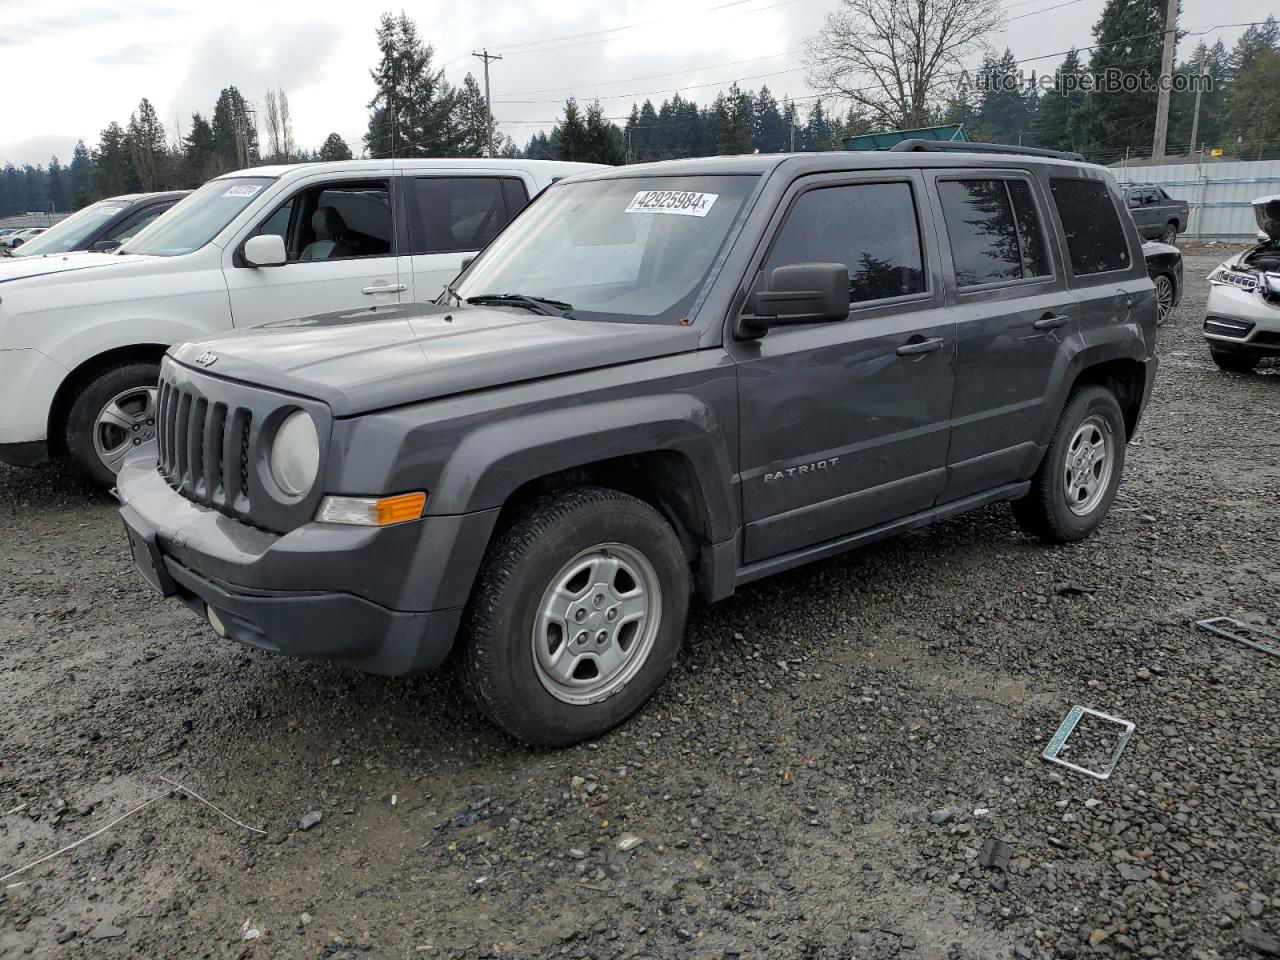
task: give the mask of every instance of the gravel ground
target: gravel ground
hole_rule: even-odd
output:
[[[0,473],[0,875],[92,833],[149,798],[162,798],[77,848],[0,885],[0,957],[634,957],[985,958],[1158,957],[1170,960],[1280,956],[1280,750],[1276,742],[1280,659],[1197,632],[1192,620],[1225,613],[1276,629],[1280,606],[1276,531],[1280,524],[1280,369],[1242,377],[1217,371],[1197,333],[1215,252],[1188,257],[1189,292],[1160,339],[1164,365],[1114,510],[1099,534],[1081,545],[1046,549],[1019,535],[1006,507],[995,507],[764,582],[713,608],[694,607],[684,654],[658,698],[622,729],[590,745],[553,753],[517,748],[476,718],[450,678],[387,679],[260,654],[221,641],[181,607],[153,597],[132,570],[112,504],[61,471]],[[1038,755],[1073,703],[1132,719],[1137,728],[1111,780],[1102,783],[1045,763]],[[183,784],[266,836],[246,831],[185,794],[166,796],[163,775]]]

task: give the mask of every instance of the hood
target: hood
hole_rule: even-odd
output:
[[[403,307],[321,315],[180,345],[169,350],[175,360],[200,372],[322,400],[338,417],[543,378],[696,350],[700,333],[693,327],[588,321],[542,316],[520,309],[414,304]]]
[[[1255,199],[1252,204],[1260,236],[1264,235],[1272,241],[1280,240],[1280,195],[1272,195]]]
[[[146,257],[87,252],[73,252],[35,256],[0,257],[0,284],[13,281],[83,270],[101,270],[144,261]]]

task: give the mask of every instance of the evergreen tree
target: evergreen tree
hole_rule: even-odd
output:
[[[91,155],[83,139],[77,141],[67,175],[67,192],[69,203],[69,209],[77,209],[88,204],[92,193],[93,163]]]
[[[468,73],[457,93],[454,115],[454,125],[456,132],[456,141],[453,155],[463,157],[484,157],[488,152],[488,116],[485,98],[479,85],[472,74]]]
[[[802,138],[798,137],[798,148],[807,151],[827,151],[841,149],[844,144],[836,142],[838,131],[826,113],[820,100],[816,100],[810,109]]]
[[[1245,159],[1261,159],[1280,155],[1280,52],[1272,49],[1258,51],[1248,59],[1233,81],[1225,96],[1225,125],[1228,142],[1235,154]]]
[[[781,113],[777,102],[766,84],[760,90],[754,101],[752,132],[754,146],[762,152],[769,153],[786,152],[789,148],[790,130]]]
[[[575,97],[570,96],[566,102],[561,122],[554,128],[553,135],[557,141],[557,159],[569,161],[585,161],[588,147],[586,126]]]
[[[164,130],[152,105],[147,98],[142,98],[138,108],[130,117],[126,133],[126,141],[129,158],[143,190],[150,192],[158,191],[167,177],[167,151]]]
[[[591,162],[612,165],[621,165],[625,159],[622,142],[622,134],[614,124],[605,118],[600,104],[597,99],[587,109],[584,130],[585,155],[582,159]]]
[[[1026,136],[1034,110],[1034,100],[1028,98],[1019,81],[1018,63],[1011,49],[1007,48],[999,59],[989,54],[984,60],[981,72],[983,79],[975,123],[979,139],[989,142],[1018,144],[1021,136],[1024,142],[1030,142]]]
[[[50,207],[45,174],[42,169],[31,165],[25,165],[23,169],[23,198],[24,212],[48,212]]]
[[[1152,146],[1166,11],[1165,5],[1155,0],[1108,0],[1093,30],[1096,47],[1090,57],[1090,73],[1105,80],[1106,75],[1142,74],[1147,80],[1133,91],[1112,90],[1087,96],[1079,116],[1085,152],[1101,162],[1126,154],[1126,148],[1139,155],[1146,155]]]
[[[1280,48],[1280,26],[1273,15],[1269,15],[1261,25],[1252,25],[1241,35],[1231,53],[1228,66],[1231,75],[1236,76],[1246,69],[1259,54]]]
[[[1177,67],[1176,73],[1186,78],[1188,82],[1196,81],[1202,73],[1207,77],[1206,88],[1200,93],[1200,108],[1196,136],[1199,145],[1216,146],[1222,144],[1223,128],[1224,100],[1230,72],[1229,58],[1224,44],[1220,40],[1210,47],[1201,41],[1188,60]],[[1170,152],[1178,153],[1184,148],[1190,153],[1193,149],[1190,139],[1195,116],[1196,92],[1189,87],[1171,93],[1169,143]]]
[[[3,199],[0,214],[8,216],[25,212],[23,205],[24,181],[21,173],[10,163],[6,163],[0,176],[0,195]]]
[[[244,168],[258,164],[260,160],[257,130],[250,114],[250,106],[235,86],[229,86],[221,91],[215,105],[211,125],[215,150],[215,160],[218,173]]]
[[[1040,146],[1050,149],[1076,151],[1083,146],[1079,122],[1079,115],[1087,94],[1068,78],[1081,76],[1083,68],[1078,52],[1072,48],[1055,72],[1054,88],[1046,92],[1041,99],[1034,129],[1034,140]]]
[[[114,120],[101,132],[98,146],[93,156],[94,171],[93,184],[93,199],[100,199],[141,190],[141,185],[130,159],[125,132]]]
[[[68,189],[68,178],[66,170],[62,166],[55,155],[49,162],[45,178],[47,193],[52,211],[66,213],[72,209]]]
[[[716,122],[716,151],[723,155],[745,154],[752,152],[752,127],[754,108],[751,94],[742,92],[735,82],[727,92],[718,97],[714,106]]]
[[[328,135],[316,156],[318,161],[336,161],[351,160],[353,156],[351,149],[342,137],[338,133],[334,132]]]
[[[433,67],[434,48],[420,38],[415,22],[402,12],[399,16],[383,14],[376,32],[381,59],[371,75],[377,91],[368,105],[371,113],[368,131],[363,140],[371,158],[450,156],[456,147],[457,137],[454,120],[456,94],[444,78],[443,70]]]
[[[182,145],[184,160],[184,184],[193,187],[197,186],[218,173],[218,150],[216,137],[211,126],[199,112],[192,114],[190,132],[183,138]]]

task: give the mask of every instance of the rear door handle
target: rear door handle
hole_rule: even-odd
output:
[[[362,294],[373,295],[385,293],[397,293],[407,291],[407,285],[400,283],[394,283],[386,282],[384,283],[376,283],[362,288]]]
[[[944,344],[944,338],[931,338],[906,343],[895,349],[898,356],[910,356],[926,354],[939,350]]]
[[[1046,314],[1034,322],[1033,327],[1038,330],[1050,330],[1064,325],[1069,322],[1069,317],[1065,315]]]

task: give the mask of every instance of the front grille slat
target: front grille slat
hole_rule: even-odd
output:
[[[209,408],[203,438],[202,465],[202,478],[205,494],[213,504],[220,505],[225,502],[225,493],[222,482],[222,454],[227,405],[222,403],[212,403]]]

